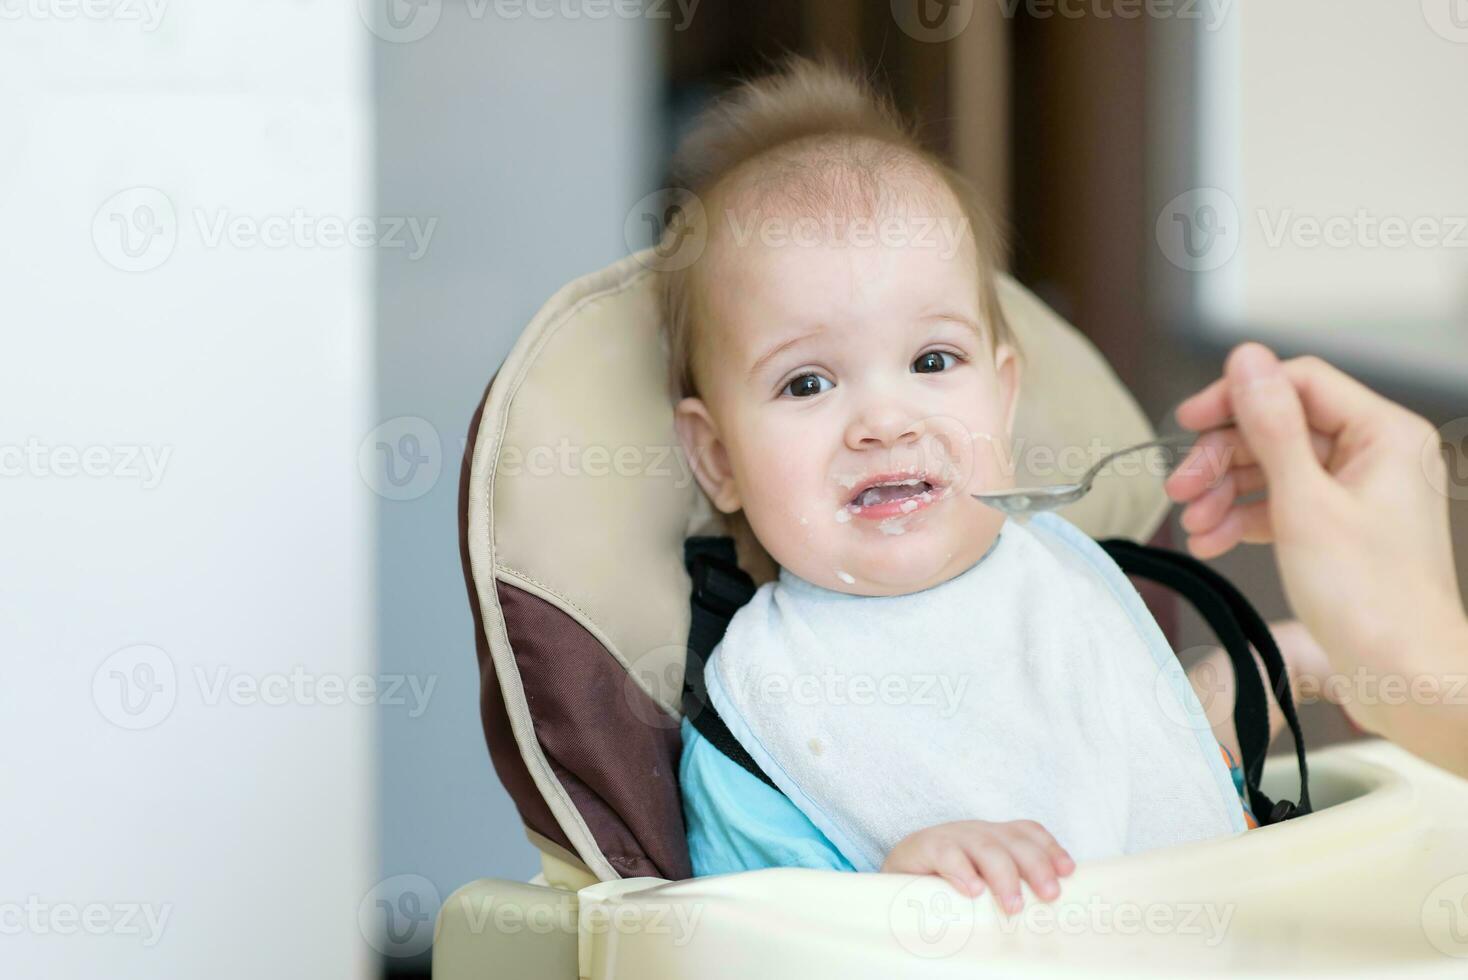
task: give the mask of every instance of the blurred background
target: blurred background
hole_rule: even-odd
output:
[[[0,0],[0,507],[7,541],[0,563],[0,730],[7,744],[0,796],[11,829],[0,849],[0,966],[8,976],[425,976],[436,903],[471,878],[532,876],[537,859],[491,769],[480,728],[473,634],[456,545],[456,480],[469,422],[488,381],[535,310],[560,286],[645,244],[637,205],[658,188],[679,129],[720,90],[786,52],[831,55],[872,74],[920,124],[924,139],[973,180],[1008,225],[1010,269],[1099,345],[1154,421],[1218,372],[1224,351],[1246,337],[1329,358],[1438,423],[1453,453],[1452,502],[1460,562],[1468,558],[1468,20],[1461,0],[181,0]],[[1217,562],[1272,618],[1288,615],[1267,552],[1248,548]],[[1353,736],[1336,708],[1305,709],[1314,745]],[[1183,620],[1180,647],[1205,643],[1199,623]]]

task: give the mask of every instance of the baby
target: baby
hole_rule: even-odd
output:
[[[703,491],[739,534],[752,534],[780,569],[739,612],[708,664],[709,701],[780,791],[741,769],[684,722],[680,778],[695,874],[793,866],[940,874],[968,896],[988,888],[1008,912],[1021,907],[1021,879],[1041,898],[1053,899],[1075,862],[1244,830],[1247,817],[1213,733],[1168,717],[1198,707],[1191,690],[1158,681],[1174,656],[1134,591],[1096,545],[1058,517],[1017,524],[968,495],[1014,484],[1006,462],[1020,383],[1021,355],[1000,311],[993,278],[998,234],[959,175],[921,148],[889,103],[838,70],[795,59],[776,75],[743,85],[699,120],[675,158],[675,177],[693,196],[675,233],[704,243],[697,260],[661,274],[676,428]]]

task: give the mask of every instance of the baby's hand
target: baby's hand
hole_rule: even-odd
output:
[[[1021,876],[1039,897],[1048,901],[1060,895],[1057,877],[1069,876],[1075,869],[1075,862],[1046,829],[1034,821],[1024,820],[995,823],[975,820],[954,822],[926,828],[903,839],[888,854],[880,870],[885,873],[935,874],[944,878],[962,893],[972,897],[982,894],[986,883],[997,901],[1010,915],[1022,907],[1020,880]]]

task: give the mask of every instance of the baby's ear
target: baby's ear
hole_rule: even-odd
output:
[[[1012,438],[1022,376],[1022,363],[1017,352],[1011,345],[1002,342],[996,347],[995,360],[995,369],[1000,389],[1001,404],[1004,405],[1006,434]]]
[[[675,406],[675,429],[686,457],[698,482],[716,508],[724,513],[732,513],[742,508],[726,450],[718,434],[718,429],[705,403],[697,397],[684,397]]]

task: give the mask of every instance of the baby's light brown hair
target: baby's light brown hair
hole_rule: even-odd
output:
[[[1000,231],[967,180],[924,147],[890,99],[860,77],[827,63],[791,56],[775,73],[742,83],[700,115],[676,151],[671,170],[672,185],[686,201],[689,195],[703,207],[687,208],[664,228],[663,254],[674,235],[680,242],[693,235],[712,245],[723,202],[748,191],[777,194],[783,204],[808,214],[858,211],[875,214],[891,191],[891,179],[906,176],[936,177],[956,197],[977,252],[980,311],[993,343],[1015,344],[1001,311],[994,283],[995,264],[1003,246]],[[705,341],[713,318],[706,299],[710,248],[688,264],[672,263],[659,273],[670,391],[673,400],[703,395]]]

